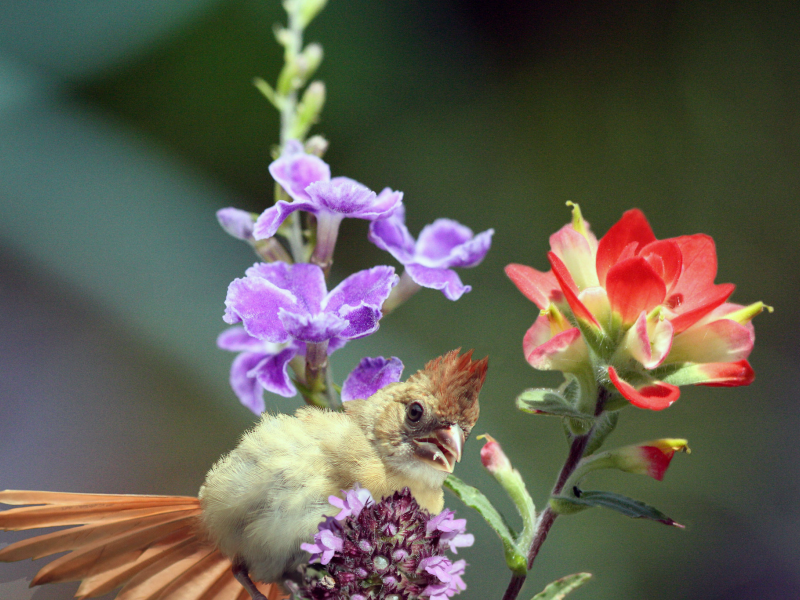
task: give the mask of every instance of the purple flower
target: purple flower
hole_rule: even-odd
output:
[[[303,153],[300,147],[295,144],[287,144],[283,155],[269,166],[271,174],[293,199],[293,202],[280,201],[265,211],[257,218],[253,233],[256,240],[273,237],[286,218],[295,211],[301,210],[317,215],[317,244],[314,251],[313,262],[327,267],[330,263],[337,237],[340,222],[344,217],[365,219],[371,221],[387,216],[401,204],[403,194],[386,188],[378,195],[360,183],[345,177],[330,178],[330,170],[327,164],[317,157]]]
[[[344,499],[331,495],[328,499],[330,504],[342,510],[334,517],[338,521],[342,521],[351,516],[357,518],[365,506],[374,503],[374,499],[368,489],[362,488],[357,482],[352,489],[347,491],[341,490],[345,495]]]
[[[471,547],[474,543],[474,536],[471,534],[466,534],[466,519],[454,519],[454,513],[448,509],[444,509],[440,514],[430,519],[427,525],[427,531],[440,531],[440,544],[444,544],[448,545],[451,551],[457,554],[457,547]]]
[[[380,248],[389,252],[405,267],[404,278],[408,277],[418,286],[441,290],[449,300],[457,300],[465,293],[471,291],[471,286],[464,286],[452,267],[474,267],[481,262],[491,246],[491,240],[494,230],[490,229],[476,235],[469,228],[449,219],[439,219],[423,228],[416,243],[405,225],[405,211],[401,204],[389,217],[374,221],[370,225],[369,240]]]
[[[440,582],[430,584],[424,589],[420,595],[425,596],[429,596],[431,600],[446,600],[456,594],[466,589],[466,585],[461,577],[465,571],[466,561],[460,560],[453,563],[445,556],[431,556],[420,561],[419,569],[426,571],[437,578]]]
[[[231,324],[242,322],[246,331],[255,338],[274,343],[283,343],[292,340],[308,342],[320,342],[337,338],[348,340],[364,337],[377,330],[381,305],[398,279],[391,267],[380,266],[358,272],[348,277],[333,290],[327,293],[324,274],[318,266],[305,263],[290,265],[280,262],[271,264],[257,263],[246,271],[245,277],[233,281],[228,288],[224,320]]]
[[[284,147],[282,155],[269,166],[270,174],[296,202],[306,202],[310,199],[305,190],[309,185],[318,181],[330,181],[330,166],[318,157],[304,152],[302,144],[296,140],[289,140]]]
[[[329,518],[318,526],[318,532],[314,538],[314,544],[302,543],[301,549],[311,554],[311,561],[319,560],[321,564],[325,565],[329,563],[337,551],[342,551],[344,544],[344,540],[339,536],[341,529],[337,527],[335,522],[331,523],[332,519]]]
[[[216,216],[221,227],[230,235],[238,239],[246,241],[251,240],[253,236],[254,220],[254,216],[252,213],[231,207],[227,207],[217,211]]]
[[[263,411],[263,398],[256,385],[285,397],[295,396],[296,389],[288,374],[287,365],[296,355],[306,355],[307,344],[324,344],[328,354],[345,345],[348,340],[361,338],[377,330],[383,303],[397,279],[392,268],[380,266],[353,274],[328,293],[323,274],[318,266],[304,263],[292,265],[277,262],[272,264],[258,263],[246,271],[246,276],[231,283],[228,290],[224,320],[231,324],[242,322],[244,330],[237,328],[226,330],[218,340],[218,345],[227,350],[242,352],[235,360],[231,372],[231,385],[242,402],[255,412]]]
[[[420,507],[407,488],[375,503],[356,498],[363,490],[357,489],[345,492],[346,501],[333,497],[329,500],[337,506],[346,504],[361,507],[344,516],[329,517],[321,524],[312,544],[303,544],[302,548],[312,553],[312,559],[325,566],[300,567],[302,582],[286,582],[296,600],[347,600],[388,597],[394,595],[411,600],[426,598],[433,600],[446,600],[466,588],[462,577],[466,564],[463,560],[453,563],[443,553],[448,544],[442,541],[443,529],[463,532],[461,522],[452,518],[452,511],[447,511],[432,519],[429,513]]]
[[[387,360],[383,357],[370,358],[366,356],[348,376],[343,383],[341,394],[342,402],[358,399],[367,399],[379,390],[391,383],[399,381],[404,367],[403,363],[396,357]]]

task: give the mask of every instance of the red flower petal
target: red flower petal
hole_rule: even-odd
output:
[[[638,407],[653,410],[662,410],[668,407],[678,399],[680,395],[680,389],[673,385],[658,381],[654,381],[650,384],[637,389],[627,382],[621,379],[616,372],[613,366],[609,366],[608,371],[609,377],[616,388],[622,395],[634,405]]]
[[[738,362],[728,363],[709,363],[698,365],[699,369],[709,375],[710,382],[697,384],[712,387],[733,387],[749,385],[754,381],[755,376],[754,371],[748,361],[743,360]]]
[[[560,294],[558,282],[552,272],[543,273],[531,267],[519,264],[510,264],[505,267],[505,272],[517,288],[530,300],[535,303],[538,308],[545,309],[551,301],[555,301],[554,293]]]
[[[732,284],[721,284],[707,287],[700,293],[691,298],[691,302],[683,305],[678,303],[681,296],[673,291],[666,300],[665,305],[679,315],[671,319],[675,335],[683,331],[724,303],[730,296],[736,287]]]
[[[682,253],[678,244],[673,240],[667,239],[654,242],[647,245],[639,252],[639,256],[645,258],[664,281],[668,290],[676,282],[681,274],[683,261]]]
[[[662,481],[667,470],[674,455],[674,451],[665,451],[660,448],[653,446],[641,446],[640,449],[644,458],[648,464],[648,475],[659,481]]]
[[[620,220],[612,226],[603,238],[599,241],[596,262],[598,277],[601,285],[605,285],[606,276],[610,268],[619,261],[620,257],[627,246],[632,243],[636,243],[639,249],[657,240],[644,214],[639,209],[633,209],[625,212]]]
[[[671,238],[679,247],[682,253],[683,267],[681,275],[674,292],[682,294],[686,303],[690,303],[693,296],[702,292],[706,288],[712,286],[717,272],[717,259],[714,241],[710,236],[702,234]]]
[[[611,306],[613,311],[620,314],[625,325],[634,323],[642,311],[649,313],[652,309],[662,303],[666,295],[666,287],[664,282],[645,258],[637,256],[618,263],[612,266],[608,273],[606,280],[606,288]]]
[[[559,257],[554,252],[548,252],[548,258],[552,268],[552,272],[558,282],[575,317],[580,320],[585,321],[599,330],[600,326],[592,314],[578,298],[578,290],[571,275],[566,267]]]

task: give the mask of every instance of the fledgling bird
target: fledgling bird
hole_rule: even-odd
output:
[[[471,351],[460,356],[456,350],[431,361],[405,382],[388,385],[367,399],[346,402],[342,413],[310,407],[299,408],[293,416],[264,414],[260,422],[243,436],[238,446],[210,468],[198,498],[169,496],[104,495],[6,490],[0,493],[0,504],[32,505],[0,512],[0,529],[15,530],[71,525],[75,527],[24,540],[0,549],[0,561],[9,562],[70,551],[42,568],[30,585],[80,580],[76,598],[94,598],[122,586],[116,600],[247,600],[274,600],[283,596],[282,580],[292,577],[307,555],[299,544],[311,541],[324,517],[338,512],[327,500],[358,483],[378,499],[408,486],[420,505],[434,514],[443,510],[443,480],[452,472],[479,414],[478,394],[485,378],[488,359],[472,361]]]

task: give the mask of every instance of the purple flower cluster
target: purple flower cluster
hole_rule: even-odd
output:
[[[263,390],[287,397],[297,394],[296,380],[312,386],[304,377],[312,376],[327,365],[327,355],[354,339],[376,332],[380,318],[423,286],[440,290],[452,301],[470,290],[451,268],[476,266],[490,249],[492,229],[476,235],[455,221],[440,219],[423,229],[416,243],[406,228],[402,193],[387,188],[377,194],[349,177],[331,177],[330,167],[319,157],[305,152],[301,143],[293,140],[285,144],[282,155],[269,166],[273,177],[293,200],[281,200],[258,216],[230,207],[217,212],[219,223],[230,234],[251,244],[267,263],[257,263],[229,285],[224,321],[242,326],[227,330],[218,337],[218,347],[238,353],[231,368],[231,385],[242,403],[256,413],[264,411]],[[401,279],[396,276],[393,267],[379,266],[353,274],[328,293],[326,283],[340,224],[345,217],[370,220],[369,240],[390,253],[406,268]],[[315,245],[309,263],[291,263],[285,250],[272,236],[285,233],[280,226],[296,210],[311,214],[316,225]],[[342,400],[368,397],[383,385],[398,380],[403,365],[396,359],[390,364],[369,364],[348,379]],[[303,243],[294,260],[308,260]],[[295,357],[305,357],[305,371]]]
[[[465,533],[465,519],[453,519],[453,512],[448,509],[433,517],[419,506],[407,488],[375,503],[368,491],[357,486],[345,493],[344,500],[331,495],[329,501],[342,511],[335,517],[329,517],[321,524],[312,544],[303,544],[302,548],[311,553],[311,564],[302,567],[303,579],[300,584],[287,583],[296,600],[374,600],[395,597],[411,600],[421,599],[446,600],[467,588],[462,577],[466,566],[465,560],[452,561],[444,554],[444,550],[473,545],[474,537]]]

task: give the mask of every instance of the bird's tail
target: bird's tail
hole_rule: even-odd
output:
[[[0,492],[0,503],[25,506],[0,512],[0,530],[18,530],[62,526],[72,527],[17,542],[0,549],[0,562],[10,562],[68,552],[42,568],[31,582],[30,586],[69,581],[82,581],[75,595],[79,600],[96,597],[123,586],[115,600],[249,600],[249,594],[233,576],[230,561],[205,539],[200,526],[200,506],[198,498],[175,496],[105,495],[6,490]],[[286,597],[276,584],[257,584],[268,600],[276,600]]]

